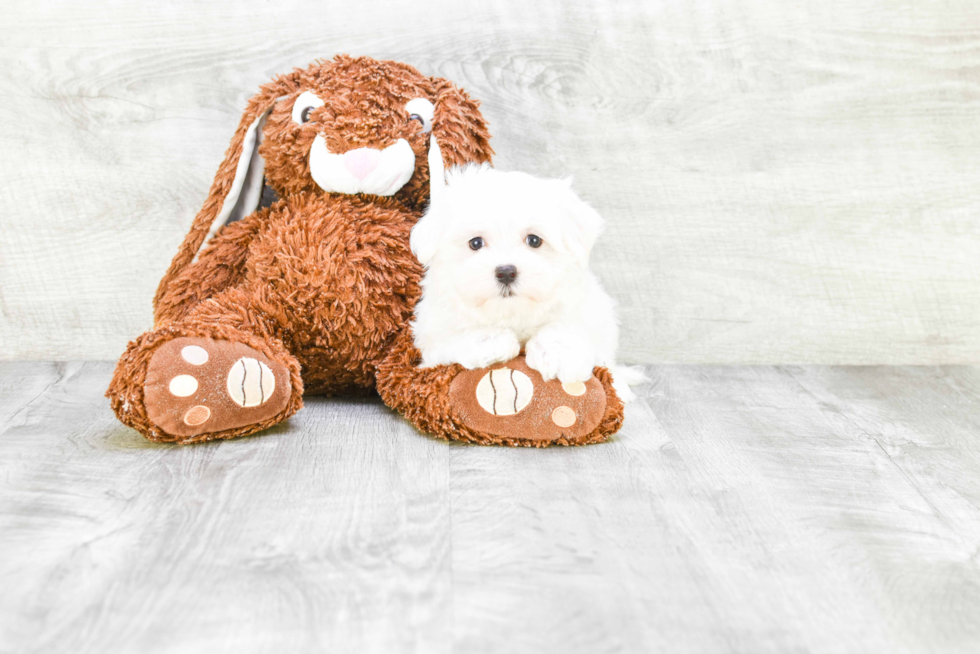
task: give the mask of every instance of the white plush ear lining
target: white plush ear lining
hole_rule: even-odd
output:
[[[434,134],[430,138],[430,144],[427,161],[428,161],[430,180],[430,206],[440,198],[445,188],[445,175],[444,164],[440,148]]]
[[[260,204],[263,187],[265,162],[257,150],[263,139],[263,129],[275,103],[289,96],[281,96],[274,101],[248,128],[243,139],[242,153],[239,157],[232,186],[210,228],[206,240],[210,240],[220,228],[229,223],[240,220],[255,211]]]
[[[257,151],[262,139],[262,130],[272,107],[264,112],[249,126],[243,140],[242,152],[239,158],[232,186],[222,205],[221,209],[212,224],[206,239],[210,240],[218,230],[226,224],[241,219],[255,210],[258,206],[261,196],[265,162]]]
[[[446,187],[444,164],[439,146],[434,134],[430,138],[430,144],[427,161],[429,166],[430,184],[430,199],[427,211],[411,230],[410,241],[410,249],[423,266],[428,266],[437,249],[440,226],[439,216]]]

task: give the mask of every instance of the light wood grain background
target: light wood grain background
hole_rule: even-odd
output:
[[[240,0],[88,3],[19,0],[3,4],[0,76],[0,358],[116,358],[128,340],[151,325],[151,293],[202,201],[248,96],[271,75],[341,51],[404,60],[426,73],[450,77],[480,99],[493,132],[498,166],[549,175],[575,174],[578,190],[606,216],[610,225],[595,254],[595,267],[623,307],[623,360],[697,362],[942,363],[980,361],[980,5],[976,0],[824,0],[806,3],[765,0],[538,1],[361,3]]]

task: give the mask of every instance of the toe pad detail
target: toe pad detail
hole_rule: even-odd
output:
[[[235,362],[228,374],[226,387],[229,397],[238,405],[245,408],[259,406],[272,398],[275,388],[275,377],[268,365],[250,357],[242,357]]]

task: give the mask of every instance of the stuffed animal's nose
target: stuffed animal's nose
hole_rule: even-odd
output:
[[[345,167],[349,172],[360,180],[362,180],[376,168],[379,162],[381,155],[379,150],[372,148],[358,148],[347,152],[343,155]]]
[[[516,266],[512,265],[502,265],[495,268],[495,278],[502,284],[509,285],[516,281],[518,274]]]

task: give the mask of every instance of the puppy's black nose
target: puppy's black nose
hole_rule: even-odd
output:
[[[505,285],[509,285],[516,281],[518,274],[516,266],[512,265],[505,265],[496,267],[495,272],[495,276],[498,282]]]

